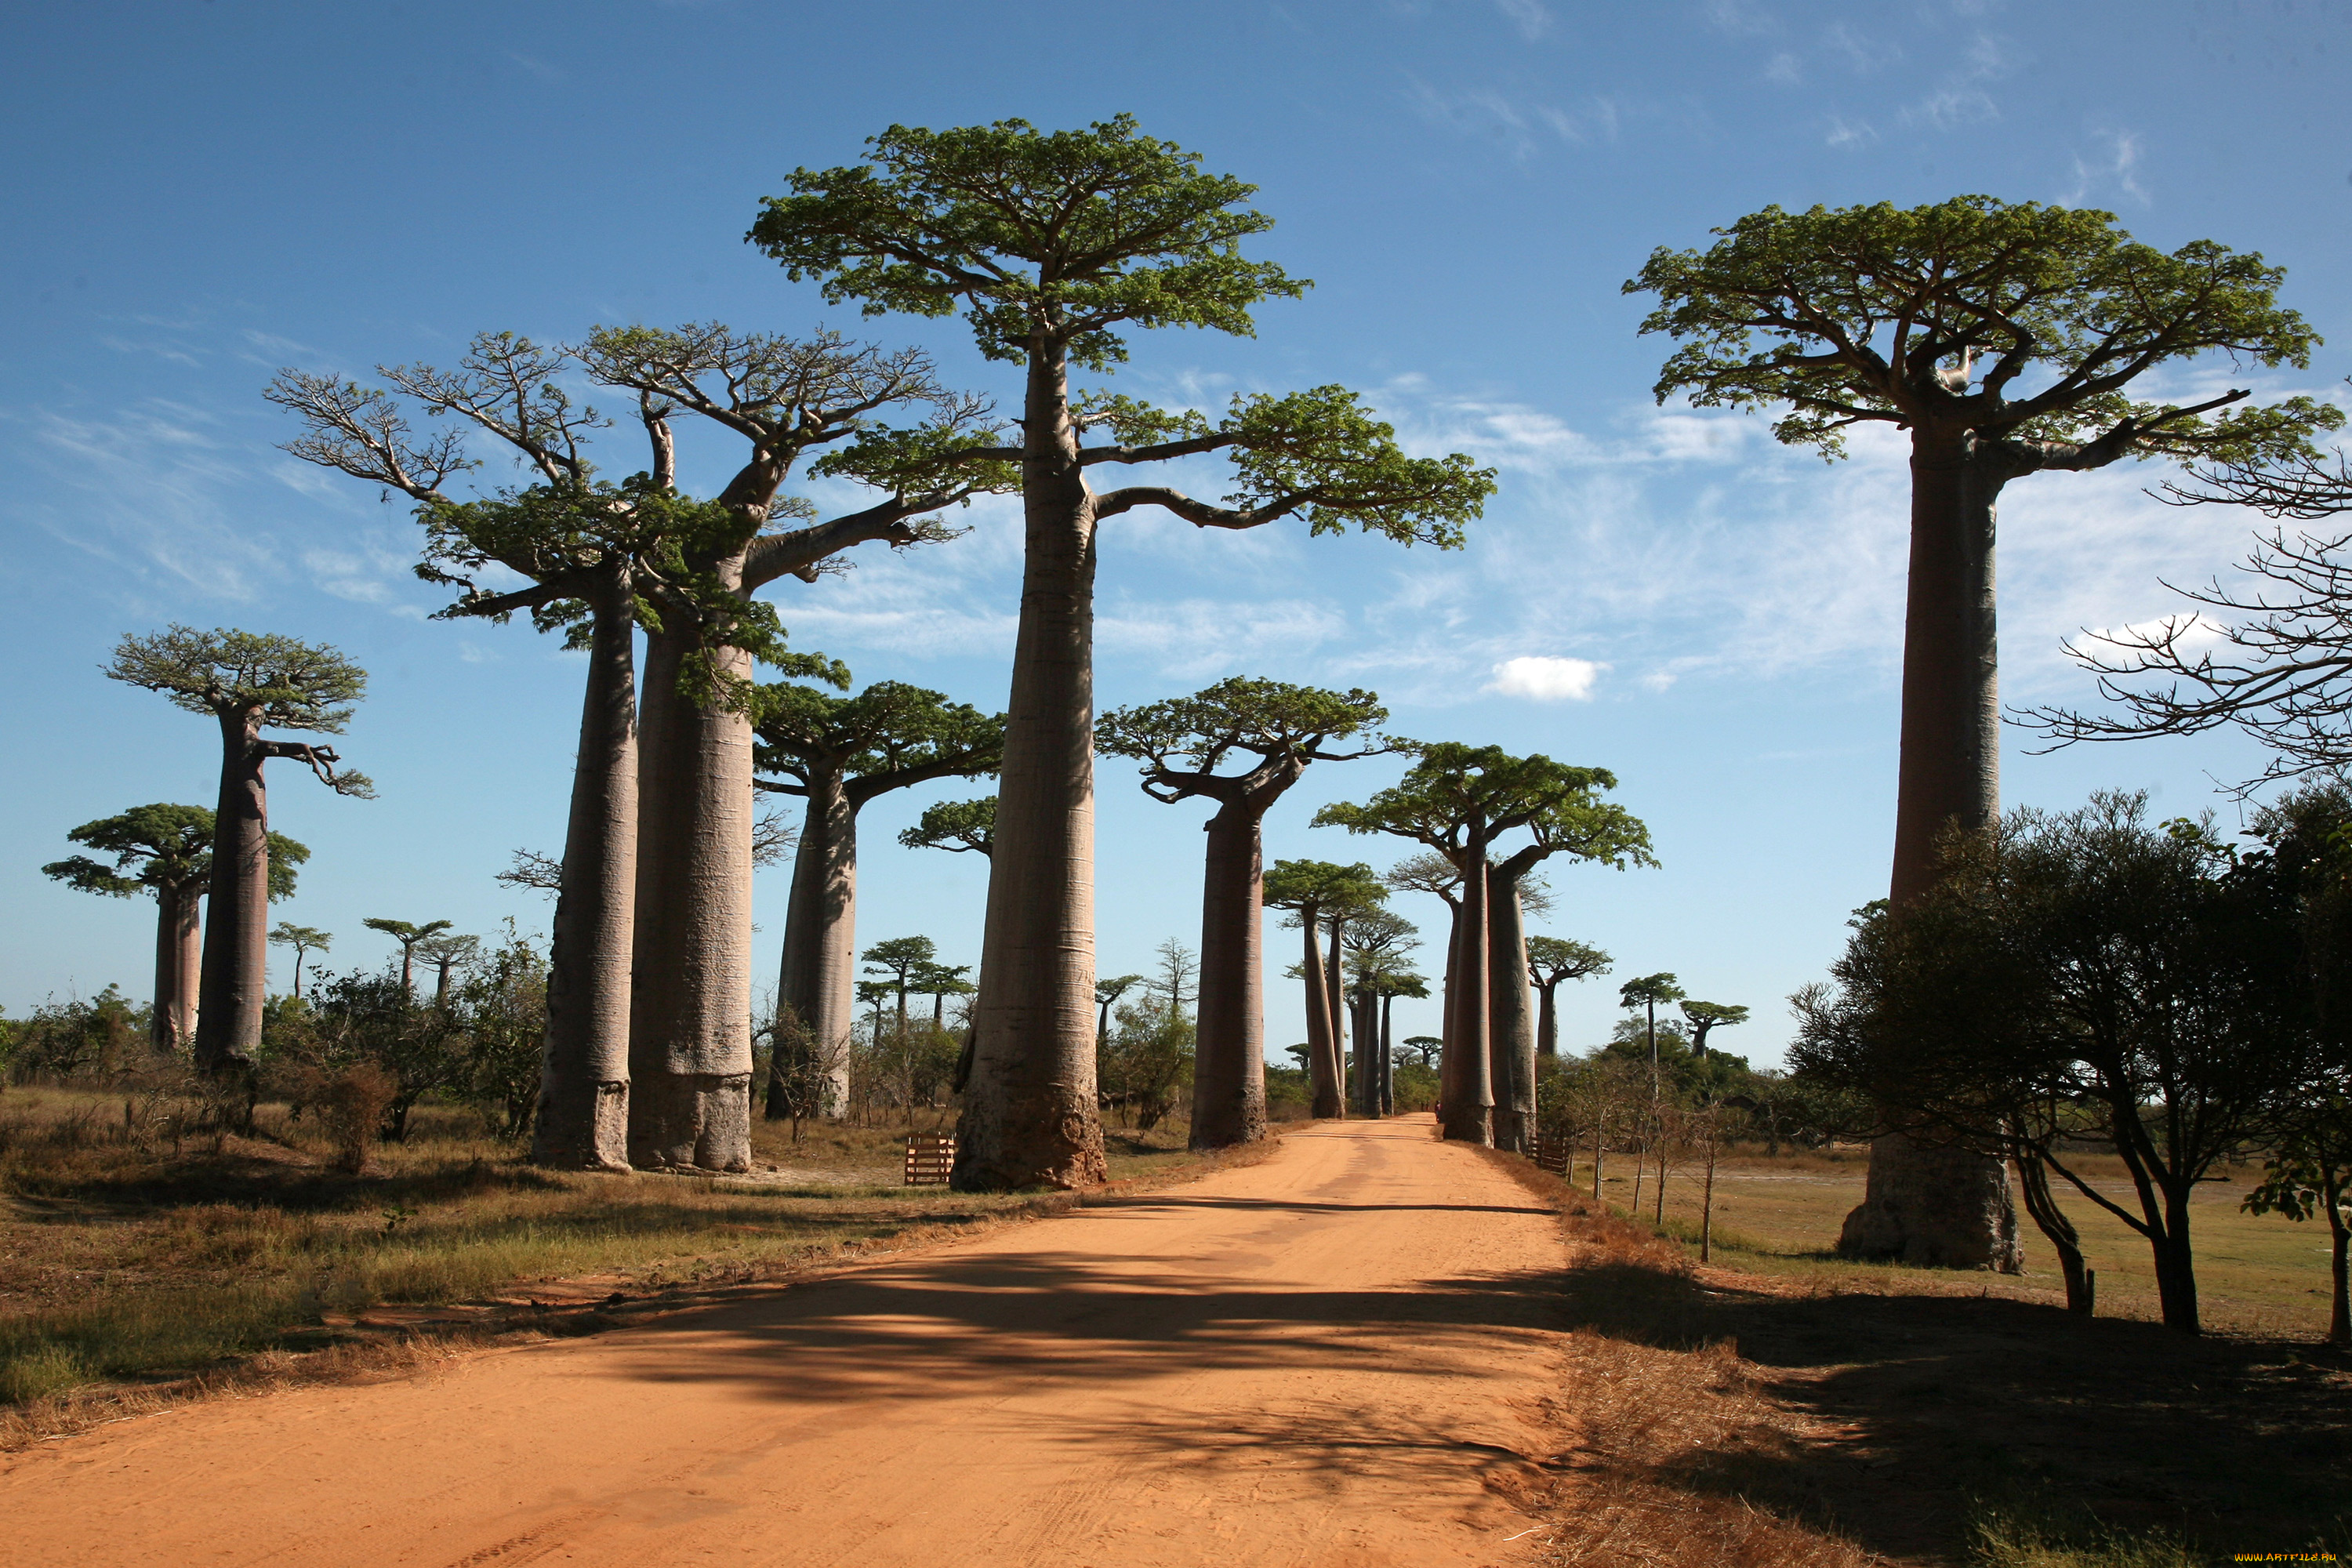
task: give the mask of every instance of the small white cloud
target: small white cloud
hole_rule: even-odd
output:
[[[1500,694],[1542,700],[1590,700],[1598,675],[1610,666],[1575,658],[1524,656],[1505,660],[1493,667],[1494,679],[1486,689]]]
[[[1798,85],[1801,79],[1800,64],[1796,55],[1784,50],[1777,52],[1769,58],[1763,71],[1764,79],[1777,85],[1787,86]]]
[[[2145,206],[2150,197],[2136,177],[2143,149],[2138,136],[2131,132],[2102,131],[2094,132],[2095,139],[2105,142],[2105,153],[2087,158],[2078,153],[2073,159],[2074,182],[2061,200],[2066,206],[2079,205],[2102,187],[2112,188]]]

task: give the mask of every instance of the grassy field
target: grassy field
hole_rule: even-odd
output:
[[[2261,1172],[2252,1165],[2222,1172],[2228,1179],[2200,1185],[2194,1200],[2191,1233],[2202,1315],[2209,1328],[2264,1338],[2320,1338],[2329,1321],[2328,1238],[2324,1223],[2246,1215],[2238,1204]],[[1718,1163],[1714,1229],[1716,1255],[1726,1263],[1764,1273],[1851,1280],[1918,1281],[1924,1271],[1853,1263],[1833,1256],[1843,1217],[1863,1198],[1867,1150],[1787,1152],[1775,1160],[1750,1153]],[[2156,1321],[2158,1310],[2148,1245],[2120,1221],[2053,1179],[2053,1190],[2081,1235],[2087,1261],[2096,1272],[2099,1315]],[[2020,1208],[2020,1224],[2029,1272],[2021,1279],[1972,1274],[1943,1278],[1944,1286],[2036,1299],[2063,1297],[2053,1254]],[[1668,1233],[1696,1240],[1701,1207],[1701,1172],[1676,1169],[1669,1173],[1664,1215]],[[2088,1159],[2085,1177],[2113,1200],[2135,1211],[2137,1204],[2119,1161],[2109,1157]],[[1631,1160],[1614,1156],[1604,1163],[1603,1197],[1622,1210],[1632,1199]],[[1655,1186],[1645,1181],[1641,1211],[1645,1219],[1654,1213]],[[1591,1193],[1591,1166],[1578,1166],[1575,1184]]]
[[[478,1117],[450,1108],[420,1107],[406,1143],[380,1145],[369,1175],[337,1173],[326,1138],[274,1106],[261,1107],[252,1137],[173,1137],[112,1096],[75,1089],[12,1087],[0,1099],[0,1402],[18,1414],[0,1440],[56,1427],[77,1400],[255,1371],[279,1376],[367,1362],[368,1353],[417,1341],[506,1331],[592,1331],[632,1310],[784,1275],[811,1262],[910,1235],[983,1225],[1067,1205],[1066,1194],[969,1194],[901,1186],[902,1129],[806,1126],[796,1142],[786,1125],[754,1122],[755,1170],[727,1178],[550,1173],[523,1165],[515,1146],[483,1137]],[[1108,1129],[1113,1180],[1149,1178],[1188,1164],[1181,1124],[1144,1133]]]

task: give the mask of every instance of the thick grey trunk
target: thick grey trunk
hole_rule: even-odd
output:
[[[1535,1123],[1536,1033],[1528,979],[1528,968],[1517,878],[1489,868],[1489,1042],[1494,1103],[1494,1146],[1511,1152],[1532,1152]]]
[[[1381,998],[1368,988],[1356,1005],[1356,1065],[1354,1076],[1357,1112],[1368,1118],[1378,1119],[1381,1114],[1379,1066],[1381,1056],[1379,1035]]]
[[[1045,1184],[1068,1188],[1098,1183],[1107,1175],[1097,1105],[1094,1028],[1092,597],[1096,560],[1095,521],[1068,416],[1066,355],[1057,343],[1031,345],[1024,426],[1024,569],[975,1016],[973,1064],[961,1120],[953,1185],[968,1191]]]
[[[1379,1033],[1380,1049],[1378,1080],[1378,1106],[1380,1115],[1386,1116],[1393,1113],[1393,1072],[1392,1024],[1393,994],[1381,998],[1381,1017]]]
[[[593,606],[594,617],[551,950],[541,1098],[534,1123],[532,1158],[540,1165],[566,1169],[628,1170],[631,998],[639,802],[633,617],[625,582],[615,582]]]
[[[1996,504],[2005,476],[1996,461],[1969,440],[1932,439],[1924,433],[1915,438],[1896,826],[1890,898],[1898,910],[1927,891],[1937,879],[1938,837],[1954,825],[1971,832],[1992,824],[1999,816],[1999,708],[1995,559]],[[1846,1216],[1839,1248],[1854,1256],[2017,1271],[2015,1210],[2002,1162],[1966,1151],[1897,1136],[1874,1142],[1864,1203]]]
[[[1474,824],[1458,867],[1463,870],[1461,910],[1456,924],[1450,1004],[1450,1024],[1444,1060],[1444,1138],[1492,1146],[1494,1100],[1489,1058],[1489,905],[1483,825]]]
[[[633,1165],[739,1172],[749,1168],[751,883],[753,809],[751,728],[743,714],[690,700],[676,688],[683,661],[691,651],[706,651],[723,673],[748,679],[751,656],[730,647],[701,650],[688,634],[671,631],[648,636],[640,740],[640,803],[629,1059],[629,1150]],[[721,565],[721,577],[731,583],[740,575],[740,561]]]
[[[1539,999],[1537,1029],[1537,1049],[1539,1057],[1557,1058],[1559,1049],[1556,996],[1558,981],[1538,986]]]
[[[1304,997],[1310,1112],[1318,1115],[1325,1113],[1314,1108],[1323,1105],[1328,1093],[1336,1095],[1336,1088],[1327,1083],[1334,1025],[1328,1011],[1328,994],[1324,983],[1324,968],[1320,940],[1320,914],[1310,906],[1300,912],[1303,944],[1301,969]]]
[[[1267,1136],[1264,1073],[1262,946],[1262,872],[1260,813],[1246,800],[1226,802],[1207,825],[1191,1149],[1204,1150],[1255,1142]]]
[[[856,1018],[856,814],[837,765],[811,767],[803,827],[796,851],[787,918],[779,995],[804,1033],[795,1047],[810,1051],[826,1085],[819,1114],[835,1119],[847,1115],[849,1097],[849,1048]],[[786,1114],[781,1088],[784,1064],[780,1059],[772,1077],[768,1115]]]
[[[268,853],[267,797],[257,717],[247,711],[220,715],[224,752],[214,840],[210,918],[203,940],[194,1053],[197,1067],[210,1073],[249,1068],[259,1047],[267,986]]]

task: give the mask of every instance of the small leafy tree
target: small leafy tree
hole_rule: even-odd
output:
[[[1748,1020],[1749,1009],[1745,1005],[1718,1004],[1704,1001],[1685,999],[1679,1005],[1690,1026],[1693,1052],[1703,1058],[1708,1053],[1707,1037],[1714,1029],[1737,1026]]]
[[[365,688],[366,674],[332,648],[277,636],[221,629],[206,633],[176,624],[160,635],[123,637],[105,672],[111,679],[162,693],[180,709],[215,720],[223,744],[220,793],[215,814],[210,914],[203,943],[194,1055],[201,1069],[248,1073],[259,1043],[267,987],[267,923],[270,875],[265,763],[277,757],[301,761],[337,794],[369,798],[373,791],[365,775],[340,769],[341,759],[330,746],[265,738],[265,728],[338,735]]]
[[[1557,989],[1562,984],[1608,973],[1612,959],[1598,948],[1574,940],[1536,934],[1527,938],[1528,980],[1539,996],[1536,1047],[1542,1057],[1555,1059],[1559,1054]]]
[[[1003,742],[1003,721],[919,687],[886,680],[845,698],[798,684],[763,689],[755,756],[759,787],[805,801],[787,914],[778,997],[814,1038],[845,1041],[854,1025],[852,961],[856,951],[856,823],[864,805],[885,794],[939,778],[984,775],[997,765]],[[772,1096],[766,1109],[771,1119],[787,1114],[785,1105]]]
[[[1265,1136],[1262,975],[1262,824],[1266,814],[1313,763],[1362,758],[1392,749],[1392,743],[1370,731],[1387,717],[1373,693],[1357,689],[1344,693],[1235,676],[1191,697],[1108,712],[1096,724],[1096,745],[1100,752],[1141,762],[1143,792],[1165,805],[1200,796],[1217,804],[1206,829],[1198,1045],[1193,1068],[1192,1148],[1206,1149],[1253,1142]],[[1219,773],[1231,761],[1240,771]]]
[[[268,941],[272,945],[291,946],[294,950],[292,996],[299,1000],[301,995],[302,976],[307,952],[314,950],[326,953],[331,947],[332,934],[320,929],[304,926],[289,921],[281,921],[270,931]],[[278,859],[273,848],[273,867]]]
[[[451,928],[454,922],[446,919],[418,924],[384,917],[371,917],[363,920],[363,926],[393,937],[401,948],[400,978],[404,995],[414,996],[413,980],[415,961],[418,949]]]

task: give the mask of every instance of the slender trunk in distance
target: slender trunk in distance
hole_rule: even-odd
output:
[[[153,1003],[151,1011],[151,1042],[157,1054],[168,1057],[189,1044],[194,1027],[196,990],[201,963],[200,906],[205,890],[199,882],[189,880],[162,884],[155,889],[158,914]]]
[[[1262,964],[1262,858],[1260,816],[1247,801],[1227,800],[1207,825],[1191,1149],[1203,1150],[1256,1142],[1267,1134],[1264,1077]]]
[[[1327,1038],[1327,1063],[1318,1085],[1311,1114],[1318,1119],[1343,1118],[1347,1111],[1345,1061],[1347,1052],[1348,1025],[1341,974],[1345,917],[1335,914],[1330,917],[1329,944],[1325,955],[1322,980],[1328,1028]]]
[[[1331,1016],[1319,938],[1320,915],[1312,906],[1300,912],[1304,947],[1302,972],[1305,994],[1310,1113],[1318,1118],[1331,1114],[1323,1108],[1339,1094],[1329,1064],[1335,1054],[1332,1043],[1339,1024]]]
[[[1024,566],[975,1018],[973,1065],[960,1125],[952,1185],[964,1191],[1043,1184],[1070,1189],[1099,1183],[1107,1174],[1097,1095],[1094,1026],[1094,800],[1091,664],[1096,524],[1068,415],[1066,351],[1042,338],[1030,343],[1024,431]]]
[[[1559,1052],[1556,994],[1558,982],[1538,986],[1538,1003],[1537,1031],[1537,1051],[1539,1056],[1549,1058],[1557,1058]]]
[[[607,584],[594,611],[578,749],[551,952],[541,1099],[533,1131],[532,1160],[544,1167],[618,1172],[628,1169],[631,992],[639,802],[633,617],[624,580]]]

